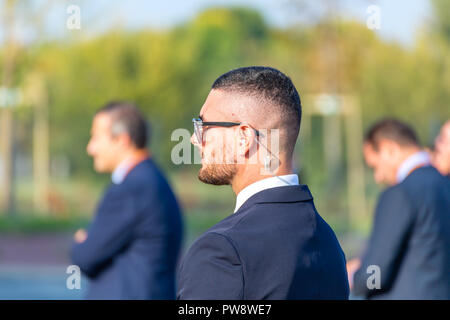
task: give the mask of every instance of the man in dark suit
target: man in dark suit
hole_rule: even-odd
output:
[[[91,281],[87,295],[87,299],[175,299],[175,272],[182,236],[182,221],[179,207],[168,183],[146,149],[147,137],[147,123],[137,108],[130,103],[122,102],[113,102],[98,111],[94,118],[87,153],[93,157],[95,171],[112,173],[112,183],[106,191],[97,209],[95,217],[88,231],[80,230],[75,234],[75,243],[71,250],[72,260]]]
[[[215,82],[200,112],[200,117],[193,120],[195,132],[190,140],[201,150],[202,166],[198,175],[202,182],[215,185],[230,185],[237,196],[234,213],[211,228],[195,241],[185,256],[179,272],[179,283],[177,299],[347,299],[349,291],[345,267],[345,257],[333,231],[316,211],[311,193],[306,185],[299,185],[298,177],[292,170],[292,157],[300,126],[301,112],[300,98],[295,87],[289,78],[278,70],[265,67],[248,67],[233,70],[219,77]]]
[[[404,123],[391,119],[377,122],[367,133],[364,145],[364,154],[367,164],[373,168],[376,182],[391,185],[381,195],[376,209],[373,228],[366,251],[362,259],[349,261],[349,280],[353,283],[352,294],[369,299],[450,299],[450,180],[444,177],[433,167],[429,165],[429,156],[421,147],[413,130]]]

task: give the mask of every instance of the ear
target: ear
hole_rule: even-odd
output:
[[[387,139],[381,139],[378,143],[378,153],[391,156],[396,153],[396,149],[397,145],[391,140]]]
[[[120,133],[116,138],[121,146],[127,148],[134,145],[129,134],[125,133]]]
[[[389,150],[391,154],[396,156],[402,153],[402,149],[399,144],[393,141],[388,141],[389,143]]]

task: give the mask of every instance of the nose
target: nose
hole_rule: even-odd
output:
[[[201,147],[201,146],[198,141],[196,134],[195,133],[191,135],[190,141],[194,146]]]
[[[93,156],[93,152],[94,150],[92,141],[89,141],[89,142],[86,147],[87,154],[91,156]]]

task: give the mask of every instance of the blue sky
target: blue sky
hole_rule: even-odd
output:
[[[174,25],[187,21],[206,8],[214,6],[248,6],[259,10],[270,24],[279,27],[285,27],[298,20],[300,13],[292,3],[297,0],[167,0],[163,1],[147,0],[63,0],[44,16],[47,26],[47,32],[56,37],[67,36],[65,22],[68,16],[66,9],[68,5],[73,4],[79,5],[81,9],[81,19],[83,31],[89,34],[95,34],[116,25],[129,29],[136,29],[148,27],[157,28],[168,28]],[[339,14],[345,17],[350,17],[365,23],[368,16],[366,12],[368,6],[373,4],[379,6],[381,10],[381,29],[377,32],[384,38],[401,42],[406,45],[412,44],[417,33],[430,19],[429,0],[330,0],[339,3]],[[24,39],[32,39],[33,30],[27,29],[25,19],[18,26],[20,37]],[[316,6],[317,0],[307,0],[308,5]],[[39,4],[45,0],[24,0]]]

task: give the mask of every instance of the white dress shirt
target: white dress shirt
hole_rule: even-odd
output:
[[[259,192],[267,189],[284,186],[295,185],[299,185],[299,180],[297,174],[291,174],[285,175],[272,177],[260,180],[249,185],[240,191],[236,199],[236,206],[234,212],[238,211],[238,210],[250,197]]]
[[[411,173],[411,171],[418,167],[422,166],[426,166],[430,164],[430,159],[429,154],[425,151],[420,151],[415,153],[403,161],[399,168],[397,172],[397,182],[400,183]]]

